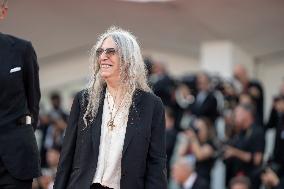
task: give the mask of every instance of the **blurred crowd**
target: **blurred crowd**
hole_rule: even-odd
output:
[[[235,65],[232,78],[223,78],[203,72],[188,75],[178,78],[171,77],[164,64],[147,58],[145,62],[148,71],[149,81],[154,93],[161,98],[165,106],[167,164],[169,181],[182,189],[209,189],[212,184],[211,172],[217,159],[225,164],[225,175],[218,175],[225,177],[226,187],[230,189],[255,189],[264,188],[279,189],[284,188],[284,151],[280,149],[284,142],[284,79],[277,95],[275,95],[268,120],[264,121],[264,90],[260,82],[248,76],[246,69],[243,65]],[[41,112],[37,136],[42,160],[41,164],[43,176],[33,181],[33,189],[51,189],[53,184],[65,130],[67,126],[68,114],[62,110],[60,93],[55,92],[50,95],[50,101],[52,108],[49,112]],[[276,131],[273,153],[265,158],[265,134],[270,128]]]
[[[50,111],[44,111],[44,107],[41,107],[39,120],[39,125],[36,131],[37,140],[40,152],[42,172],[42,176],[34,180],[33,185],[33,189],[52,189],[53,187],[54,180],[56,173],[58,163],[63,142],[64,133],[67,126],[68,119],[68,115],[63,109],[61,105],[61,100],[62,102],[61,96],[59,92],[53,92],[50,96],[50,103],[52,107]]]

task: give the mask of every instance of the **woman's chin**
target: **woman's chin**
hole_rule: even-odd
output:
[[[101,72],[100,74],[103,79],[107,79],[112,75],[110,73],[106,72]]]

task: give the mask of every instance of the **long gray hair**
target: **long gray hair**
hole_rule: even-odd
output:
[[[145,66],[142,57],[140,48],[135,37],[131,33],[120,28],[115,27],[111,27],[104,33],[99,37],[97,42],[91,50],[91,60],[93,64],[93,69],[94,73],[91,79],[86,91],[87,95],[87,105],[86,110],[84,114],[84,122],[86,126],[88,126],[88,122],[93,120],[96,117],[100,103],[103,98],[103,91],[106,86],[106,83],[99,72],[100,68],[98,57],[96,57],[96,50],[101,47],[103,43],[106,38],[111,37],[115,43],[117,47],[118,53],[120,60],[120,79],[123,86],[123,90],[126,92],[123,106],[126,108],[129,108],[132,102],[132,98],[135,90],[138,89],[145,91],[151,91],[147,83],[146,72]]]

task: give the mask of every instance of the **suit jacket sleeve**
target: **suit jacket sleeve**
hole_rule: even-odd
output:
[[[38,121],[39,107],[39,103],[41,95],[40,91],[39,80],[39,68],[37,60],[37,57],[33,47],[31,43],[29,42],[26,47],[24,57],[24,65],[23,69],[24,73],[24,80],[25,90],[27,101],[27,105],[30,113],[32,117],[33,121],[32,125],[34,129],[36,129]]]
[[[151,133],[150,144],[148,153],[147,158],[147,165],[145,183],[145,189],[166,189],[167,187],[167,182],[166,159],[166,154],[165,131],[165,114],[162,102],[157,100],[156,103],[153,116],[152,118]]]
[[[80,111],[79,94],[81,93],[78,93],[75,97],[72,106],[68,122],[68,125],[65,133],[62,150],[60,155],[60,159],[59,163],[55,180],[54,189],[63,189],[67,187],[68,180],[71,172],[72,170],[72,166],[75,150],[77,135],[78,126],[78,122]]]

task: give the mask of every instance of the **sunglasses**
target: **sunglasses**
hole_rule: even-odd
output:
[[[98,48],[96,51],[96,57],[99,58],[105,51],[105,54],[108,58],[116,53],[118,51],[114,48],[108,48],[104,49],[102,48]]]

